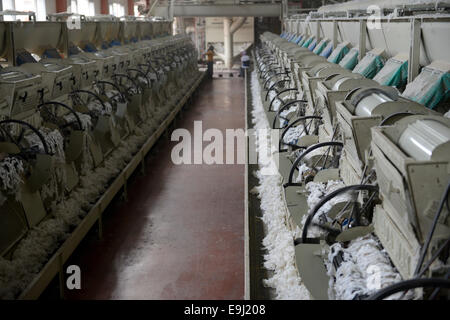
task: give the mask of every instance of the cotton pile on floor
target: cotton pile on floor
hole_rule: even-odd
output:
[[[267,233],[263,240],[263,244],[268,253],[264,257],[265,261],[264,266],[269,270],[273,271],[273,275],[264,281],[266,285],[275,289],[277,299],[310,299],[309,293],[302,283],[295,265],[295,252],[293,242],[294,234],[289,228],[287,222],[289,218],[289,214],[285,206],[283,198],[283,189],[281,183],[281,177],[278,173],[270,152],[267,152],[267,141],[262,134],[257,136],[258,155],[260,158],[260,169],[256,173],[260,183],[256,189],[261,202],[261,207],[263,214],[262,219],[266,227]],[[260,86],[258,82],[256,71],[253,71],[251,81],[252,98],[253,104],[252,121],[256,130],[267,130],[269,127],[264,111],[260,95]]]

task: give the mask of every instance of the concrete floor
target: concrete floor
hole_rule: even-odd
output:
[[[103,240],[97,240],[91,237],[76,252],[69,263],[80,266],[82,274],[82,290],[65,291],[68,299],[244,299],[244,165],[174,165],[171,160],[171,149],[177,143],[164,140],[158,146],[158,153],[147,161],[146,176],[137,176],[128,188],[129,201],[113,205],[104,218]],[[222,78],[205,83],[199,92],[199,97],[184,113],[184,117],[176,123],[178,128],[185,128],[193,133],[193,121],[203,120],[203,129],[216,128],[224,131],[228,128],[244,128],[244,80],[240,78]]]

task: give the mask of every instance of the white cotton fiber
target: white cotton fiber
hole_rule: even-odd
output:
[[[323,197],[332,192],[345,186],[342,181],[329,181],[326,183],[310,182],[305,186],[309,193],[307,200],[309,212],[318,204]],[[330,211],[333,206],[341,202],[346,202],[351,200],[351,194],[347,193],[336,196],[322,206],[314,216],[312,223],[319,223],[323,220],[328,222],[332,222],[325,214]],[[310,225],[308,229],[308,237],[319,237],[324,235],[325,231],[317,226]],[[302,226],[306,221],[308,215],[304,215],[302,219]]]
[[[303,175],[306,171],[310,169],[307,165],[303,163],[303,164],[298,167],[298,170],[297,177],[293,180],[297,183],[301,183],[303,179]]]
[[[329,292],[331,298],[348,300],[354,298],[358,295],[370,295],[374,293],[378,290],[384,288],[402,280],[401,276],[392,265],[387,255],[381,250],[380,245],[373,235],[369,235],[351,241],[346,248],[340,243],[333,244],[330,248],[328,270],[329,276],[336,278]],[[340,250],[342,252],[345,260],[336,271],[332,264],[333,258]],[[411,292],[403,298],[400,293],[392,296],[389,299],[408,298],[412,298],[416,293]]]
[[[310,299],[309,292],[302,283],[295,265],[294,234],[289,227],[289,213],[286,208],[283,197],[283,189],[281,183],[281,176],[276,172],[270,175],[264,174],[264,170],[274,166],[274,161],[272,157],[272,151],[268,152],[265,148],[267,147],[265,139],[258,139],[256,140],[260,162],[260,170],[255,173],[259,181],[259,185],[255,188],[261,201],[262,219],[266,230],[266,234],[263,240],[263,245],[268,252],[264,257],[264,267],[269,270],[274,271],[272,275],[264,281],[265,285],[275,289],[276,295],[276,299]],[[256,72],[257,71],[253,71],[251,81],[251,87],[253,104],[252,121],[255,129],[268,129],[269,125],[263,109],[260,93],[260,88]]]
[[[83,153],[82,168],[79,185],[71,192],[69,198],[59,198],[51,203],[51,214],[43,221],[31,229],[18,245],[11,260],[0,257],[0,299],[15,299],[21,293],[41,270],[50,257],[67,238],[106,190],[110,184],[130,161],[142,145],[155,130],[157,121],[150,119],[147,123],[143,123],[141,127],[135,129],[136,135],[131,135],[118,146],[104,161],[104,165],[93,170],[93,159],[88,147],[91,140],[89,135],[85,135],[85,149]],[[0,187],[4,185],[12,190],[20,183],[20,175],[23,170],[23,166],[15,160],[4,158],[0,163]],[[55,154],[58,161],[64,161],[63,140],[59,132],[46,130],[41,132],[49,146],[50,152]],[[36,145],[43,152],[43,145],[35,134],[29,138],[30,145]],[[2,166],[2,161],[7,161],[9,165]],[[6,197],[1,195],[4,191],[0,195],[0,200]],[[84,125],[89,124],[85,118]]]
[[[6,195],[12,195],[16,194],[19,190],[20,185],[22,182],[22,176],[24,172],[24,166],[22,160],[14,157],[6,157],[0,161],[0,192]],[[0,200],[0,206],[2,203]]]
[[[290,128],[287,130],[285,135],[283,139],[284,143],[295,144],[296,144],[298,140],[304,133],[304,129],[303,125],[299,125]]]
[[[92,122],[91,117],[89,114],[87,114],[76,112],[77,115],[80,120],[82,127],[82,129],[86,130],[90,130],[92,126]],[[74,114],[73,113],[69,113],[65,115],[64,114],[64,119],[68,122],[73,122],[77,121]]]

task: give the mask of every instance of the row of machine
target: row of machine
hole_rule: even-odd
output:
[[[38,272],[58,246],[82,220],[110,184],[152,134],[157,131],[168,117],[192,89],[202,76],[198,70],[196,49],[188,36],[169,36],[171,24],[167,22],[133,21],[78,21],[78,28],[70,27],[68,16],[58,17],[59,22],[4,22],[0,24],[3,58],[0,70],[0,293],[3,298],[16,298]]]
[[[255,66],[261,86],[261,96],[270,126],[279,132],[278,153],[279,172],[283,179],[285,203],[294,225],[301,229],[301,236],[294,240],[297,269],[302,280],[314,299],[330,299],[431,298],[448,297],[449,276],[450,220],[449,216],[450,158],[450,119],[442,114],[449,110],[449,79],[450,63],[443,61],[434,61],[424,67],[416,78],[408,83],[407,74],[408,55],[398,54],[389,58],[383,48],[374,48],[358,60],[358,50],[348,42],[334,43],[327,38],[319,39],[311,35],[284,32],[281,36],[266,32],[261,37],[261,45],[255,49]]]

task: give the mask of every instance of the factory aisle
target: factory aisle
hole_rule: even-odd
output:
[[[69,262],[80,266],[82,275],[81,290],[66,291],[67,298],[72,299],[244,299],[244,165],[174,165],[171,160],[171,149],[177,143],[164,140],[158,146],[158,152],[147,161],[146,176],[138,175],[129,187],[129,200],[125,203],[118,203],[109,210],[104,222],[103,239],[99,241],[92,237],[82,245]],[[230,128],[244,128],[244,83],[242,78],[220,78],[204,84],[196,100],[177,122],[177,128],[186,128],[193,134],[194,121],[203,120],[203,129],[216,128],[223,130]]]

